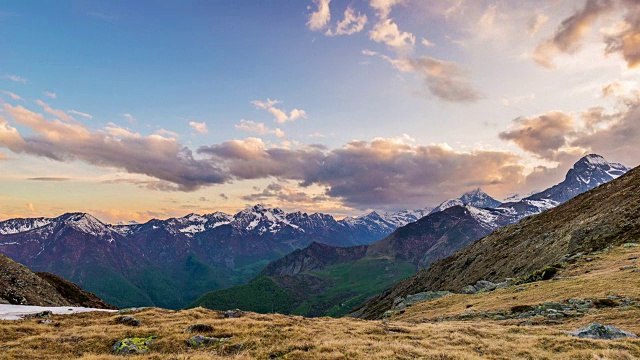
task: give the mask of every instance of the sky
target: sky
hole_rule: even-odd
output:
[[[258,203],[294,211],[330,213],[339,218],[377,210],[429,207],[478,187],[497,198],[541,190],[562,180],[574,161],[591,152],[631,167],[640,165],[640,4],[635,0],[518,1],[456,0],[330,0],[94,1],[0,0],[0,218],[54,216],[73,211],[88,212],[108,223],[139,221],[221,211],[232,213]]]

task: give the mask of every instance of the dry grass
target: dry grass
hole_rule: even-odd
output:
[[[614,325],[640,334],[640,309],[621,311],[614,309],[603,310],[553,326],[518,326],[512,321],[461,321],[434,323],[424,323],[421,319],[465,312],[470,303],[475,310],[500,310],[516,305],[530,305],[552,300],[561,300],[614,294],[640,298],[640,273],[620,271],[620,267],[630,265],[633,261],[626,259],[633,254],[640,255],[640,250],[617,248],[591,262],[580,261],[560,275],[571,276],[568,280],[543,282],[525,285],[526,290],[516,293],[514,287],[485,294],[469,296],[457,295],[415,305],[404,314],[388,323],[345,318],[341,319],[321,318],[310,319],[296,316],[248,314],[240,318],[223,319],[221,313],[200,308],[182,311],[149,309],[133,314],[143,322],[139,328],[114,324],[115,314],[93,313],[54,317],[51,325],[38,324],[36,320],[0,321],[0,359],[66,359],[77,358],[89,360],[123,358],[110,354],[111,346],[118,340],[126,337],[158,335],[158,339],[152,346],[152,351],[146,355],[127,357],[133,359],[165,359],[188,360],[213,359],[267,359],[274,358],[297,359],[640,359],[640,340],[599,341],[578,339],[568,336],[564,332],[593,321]],[[231,337],[230,341],[219,347],[192,349],[185,344],[190,335],[182,330],[195,323],[211,324],[215,330],[205,336]]]

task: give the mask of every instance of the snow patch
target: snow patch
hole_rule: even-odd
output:
[[[16,305],[0,304],[0,320],[21,320],[26,315],[35,314],[44,311],[50,311],[54,314],[59,314],[61,315],[99,311],[108,312],[116,312],[117,310],[98,309],[94,308],[76,307],[48,307],[36,306]]]

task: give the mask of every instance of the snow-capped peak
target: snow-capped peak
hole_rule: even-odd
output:
[[[96,236],[110,236],[111,234],[110,228],[99,220],[91,215],[86,213],[69,213],[62,216],[61,217],[64,223],[69,226],[81,232]]]
[[[41,218],[20,218],[12,219],[0,222],[0,234],[4,235],[13,234],[24,232],[36,229],[50,224],[54,219],[39,217]]]
[[[470,191],[465,193],[459,198],[446,200],[437,207],[429,213],[435,213],[449,208],[454,206],[467,205],[471,205],[478,208],[493,208],[498,207],[501,203],[495,199],[490,196],[479,188]]]

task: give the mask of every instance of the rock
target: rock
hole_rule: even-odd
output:
[[[234,310],[228,310],[223,313],[223,317],[226,318],[239,318],[243,316],[243,312],[241,310],[237,309],[232,309]]]
[[[419,302],[422,302],[443,297],[444,296],[452,294],[451,292],[445,291],[428,291],[410,295],[408,295],[405,299],[401,297],[396,298],[393,305],[392,310],[401,311],[405,310],[407,307]]]
[[[478,292],[482,293],[483,292],[487,292],[495,290],[497,286],[498,285],[494,283],[489,281],[483,280],[481,280],[477,282],[474,286]]]
[[[185,331],[190,332],[198,332],[200,333],[213,332],[214,330],[213,326],[206,324],[195,324],[186,328]]]
[[[634,334],[620,329],[610,325],[604,325],[597,323],[592,323],[588,325],[571,332],[568,332],[569,335],[575,336],[580,338],[599,339],[605,339],[609,340],[623,338],[638,338],[638,336]]]
[[[52,312],[52,311],[47,310],[45,311],[44,311],[32,314],[25,315],[24,318],[27,319],[42,318],[49,317],[54,314]]]
[[[478,291],[477,290],[473,285],[467,285],[461,289],[461,293],[464,294],[474,294]]]
[[[638,245],[634,243],[627,243],[623,244],[623,247],[626,248],[633,248],[638,247]]]
[[[121,316],[115,319],[116,324],[120,324],[130,326],[140,326],[141,322],[137,319],[131,316]]]
[[[636,269],[638,267],[636,266],[633,265],[629,266],[625,266],[620,268],[621,271],[630,270]]]
[[[53,321],[49,319],[43,319],[45,320],[40,320],[39,319],[38,324],[46,324],[44,325],[52,324]]]
[[[147,338],[140,338],[136,337],[123,339],[115,343],[112,348],[112,352],[119,355],[136,354],[143,354],[149,351],[151,343],[156,340],[156,336],[151,336]]]
[[[122,309],[117,312],[117,314],[128,314],[138,312],[146,309],[149,307],[131,307],[133,308],[128,308]]]
[[[631,256],[627,259],[630,260],[634,260],[638,259],[638,256]]]
[[[515,289],[516,292],[520,292],[526,290],[526,288],[524,287],[519,287]]]
[[[197,347],[221,344],[229,340],[231,338],[222,338],[208,337],[200,335],[195,335],[190,338],[187,342],[188,346],[193,347]]]

